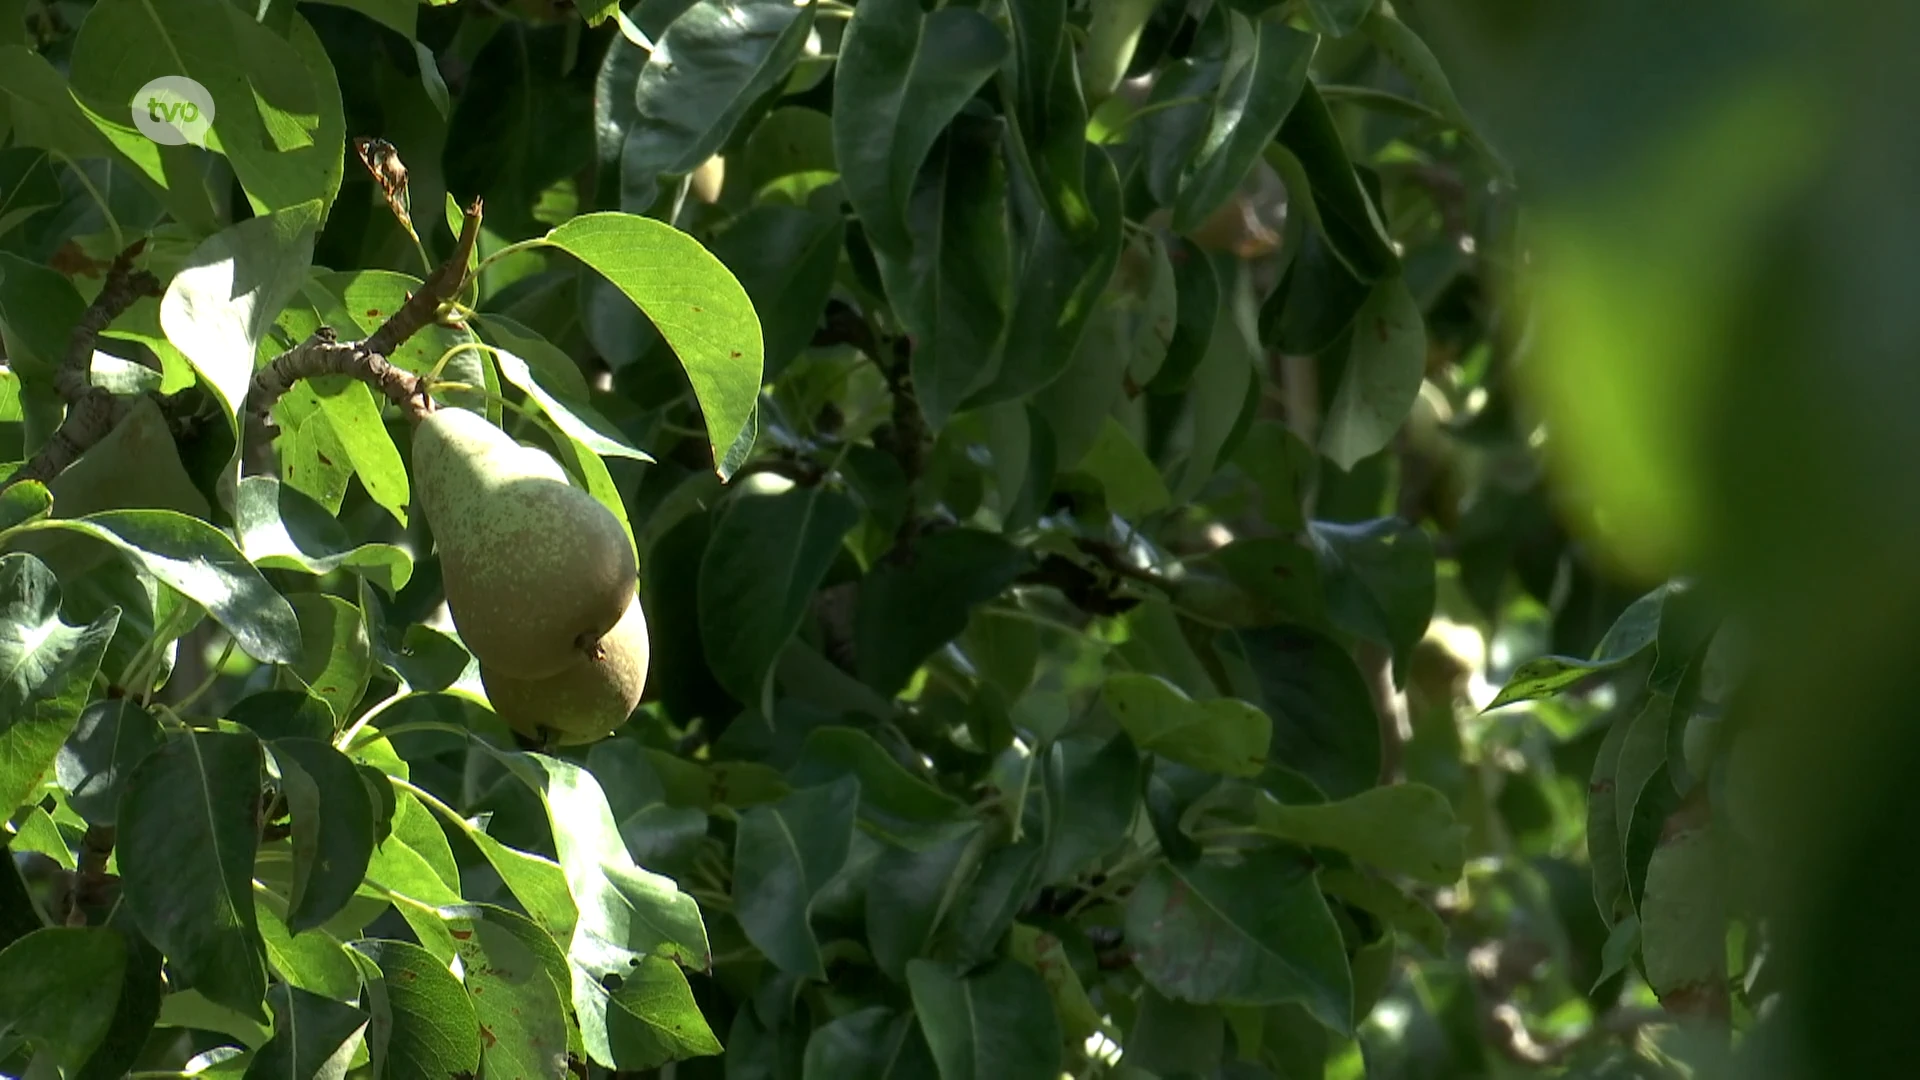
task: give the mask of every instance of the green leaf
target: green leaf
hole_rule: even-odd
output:
[[[463,987],[444,962],[422,948],[403,941],[366,939],[353,946],[372,959],[380,975],[391,1025],[384,1050],[390,1076],[449,1077],[478,1070],[481,1054],[481,1037],[475,1010]]]
[[[516,346],[504,343],[511,338],[498,337],[490,319],[487,325],[490,337],[496,337],[499,349],[494,355],[502,378],[524,391],[565,436],[576,441],[594,455],[628,458],[645,462],[654,461],[650,455],[627,444],[625,435],[580,396],[564,399],[543,386],[528,360],[512,350]],[[567,360],[567,372],[578,380],[578,370]],[[541,347],[553,348],[542,339],[536,339]],[[525,348],[526,338],[516,345]]]
[[[1015,923],[1009,938],[1007,955],[1037,972],[1046,984],[1053,999],[1056,1014],[1062,1021],[1066,1040],[1080,1044],[1104,1026],[1104,1021],[1089,997],[1066,946],[1058,935],[1021,923]]]
[[[515,768],[541,794],[546,805],[559,860],[580,912],[568,953],[598,977],[615,970],[624,971],[637,954],[659,955],[702,970],[711,964],[708,941],[697,903],[670,879],[639,868],[628,853],[606,797],[594,775],[578,765],[531,752],[523,757],[534,769]]]
[[[301,655],[300,625],[287,601],[272,589],[223,532],[204,521],[169,510],[124,510],[101,512],[76,519],[52,519],[21,526],[8,535],[44,530],[72,531],[111,544],[155,578],[202,606],[228,631],[246,654],[261,662],[294,663]]]
[[[1173,207],[1172,230],[1190,234],[1235,193],[1278,131],[1302,91],[1319,38],[1276,21],[1234,18],[1234,53],[1214,104],[1210,125],[1181,184]]]
[[[1248,400],[1259,392],[1259,352],[1252,278],[1243,265],[1222,258],[1219,282],[1223,291],[1216,318],[1220,321],[1193,371],[1185,403],[1187,433],[1185,459],[1172,493],[1175,501],[1184,503],[1195,499],[1212,477],[1237,430]]]
[[[49,383],[66,352],[68,335],[87,305],[67,277],[45,266],[37,265],[9,252],[0,252],[0,341],[5,343],[9,366],[32,381]]]
[[[479,904],[446,909],[447,922],[457,946],[465,986],[482,1034],[482,1075],[557,1079],[566,1075],[569,1046],[564,975],[556,977],[536,944],[529,944],[522,934],[540,933],[530,922],[503,909]],[[549,940],[545,946],[557,955],[559,949]]]
[[[324,3],[355,10],[410,40],[414,38],[418,11],[422,0],[307,0],[307,2]]]
[[[1016,842],[990,850],[980,861],[978,873],[959,900],[951,922],[946,930],[955,942],[961,962],[971,964],[1001,950],[1003,940],[1019,914],[1032,906],[1046,846],[1038,831],[1028,833]]]
[[[857,6],[843,34],[834,79],[832,119],[835,152],[847,197],[876,252],[903,259],[913,246],[908,234],[907,205],[922,166],[940,134],[1001,64],[1009,50],[1005,36],[981,11],[949,6],[926,15],[917,0],[870,0]]]
[[[1085,155],[1086,187],[1097,227],[1080,235],[1068,233],[1050,216],[1042,216],[1030,226],[1023,246],[1016,253],[1012,308],[991,379],[965,402],[968,409],[1025,398],[1059,380],[1075,360],[1121,259],[1123,214],[1119,181],[1112,161],[1103,150]]]
[[[1102,691],[1103,701],[1139,749],[1221,775],[1255,777],[1265,768],[1273,727],[1268,717],[1252,704],[1225,697],[1196,702],[1171,683],[1158,676],[1128,672],[1109,675]]]
[[[604,1059],[614,1067],[631,1070],[652,1070],[669,1062],[720,1054],[723,1048],[713,1034],[692,993],[683,971],[672,961],[658,955],[646,957],[619,979],[617,987],[609,993],[594,982],[591,989],[607,997],[606,1022],[608,1038]]]
[[[343,568],[354,571],[393,595],[410,580],[413,567],[412,557],[402,548],[382,543],[355,545],[344,527],[324,508],[303,493],[269,476],[242,477],[236,489],[235,528],[245,559],[262,569],[295,570],[318,576]]]
[[[256,916],[271,976],[279,981],[331,1000],[350,1002],[359,998],[361,983],[355,962],[341,943],[326,931],[311,931],[297,935],[286,926],[282,899],[263,883],[255,882]]]
[[[369,1017],[365,1012],[292,986],[277,984],[268,993],[274,1016],[274,1035],[255,1054],[245,1073],[246,1080],[276,1080],[290,1076],[298,1080],[332,1080],[342,1078],[366,1034]]]
[[[344,376],[328,376],[304,380],[304,388],[314,396],[325,421],[371,500],[386,509],[404,527],[410,498],[410,487],[404,464],[382,418],[380,406],[367,384]]]
[[[1222,635],[1222,652],[1247,666],[1234,679],[1235,692],[1243,697],[1257,697],[1274,724],[1269,760],[1305,774],[1334,799],[1372,788],[1379,777],[1381,751],[1379,725],[1366,683],[1349,654],[1330,638],[1300,626],[1272,626]]]
[[[975,839],[982,833],[979,823],[970,821],[945,826],[939,839],[919,850],[889,846],[876,860],[866,886],[865,915],[867,937],[877,966],[896,982],[904,982],[907,962],[923,953],[942,917],[946,914],[979,858]]]
[[[343,908],[366,875],[374,844],[374,803],[356,765],[328,743],[312,739],[290,738],[274,740],[270,748],[282,775],[282,790],[292,817],[293,874],[287,922],[294,934],[320,926]]]
[[[698,571],[698,617],[700,640],[718,682],[742,702],[757,702],[769,670],[809,609],[811,598],[847,533],[858,522],[859,514],[851,499],[819,487],[797,487],[777,495],[743,495],[732,500],[716,522]]]
[[[803,1080],[901,1080],[932,1075],[936,1069],[918,1025],[910,1013],[897,1012],[884,1006],[872,1006],[842,1015],[814,1029],[806,1043],[801,1074]]]
[[[738,445],[749,436],[762,377],[763,345],[759,321],[747,292],[721,262],[690,236],[658,221],[621,213],[592,213],[573,218],[546,235],[546,242],[570,253],[602,275],[643,311],[683,364],[706,421],[716,472],[724,479],[730,477],[751,447]]]
[[[165,953],[170,968],[209,1000],[262,1020],[261,1003],[266,991],[266,975],[251,886],[256,847],[263,760],[260,742],[250,734],[195,731],[175,737],[148,756],[131,774],[121,804],[116,846],[125,906],[140,930]]]
[[[1220,315],[1225,302],[1218,267],[1210,254],[1187,239],[1175,237],[1168,244],[1176,292],[1175,320],[1165,357],[1147,388],[1153,394],[1172,394],[1183,390],[1208,352],[1214,335],[1223,324]]]
[[[126,943],[127,959],[117,1001],[104,1037],[99,1046],[76,1076],[77,1080],[113,1080],[134,1068],[149,1042],[161,1010],[162,956],[131,927],[122,925],[114,928]]]
[[[859,818],[889,842],[910,846],[931,827],[946,823],[963,814],[966,808],[957,800],[908,771],[871,736],[856,729],[831,725],[815,728],[807,735],[798,759],[786,775],[797,790],[822,786],[851,775],[859,782]]]
[[[991,380],[993,369],[981,359],[997,354],[1008,321],[1012,259],[1006,224],[1005,169],[994,153],[997,134],[991,124],[962,119],[927,154],[926,166],[909,189],[906,224],[911,246],[906,253],[875,252],[887,296],[913,342],[910,364],[915,393],[928,424],[938,431],[972,394]]]
[[[29,799],[55,761],[90,696],[92,683],[118,622],[118,611],[110,610],[86,627],[68,625],[59,618],[61,599],[58,583],[43,564],[26,554],[0,556],[0,670],[8,674],[0,689],[0,807],[7,815]]]
[[[1162,1074],[1192,1071],[1203,1075],[1214,1073],[1220,1067],[1226,1032],[1225,1008],[1219,1006],[1199,1005],[1171,1000],[1148,985],[1143,989],[1133,1023],[1125,1036],[1127,1059],[1137,1067]]]
[[[1309,533],[1325,590],[1329,615],[1343,630],[1387,644],[1393,650],[1395,682],[1403,686],[1411,653],[1426,631],[1435,607],[1435,566],[1432,542],[1424,530],[1394,518],[1351,524],[1311,522]]]
[[[984,1076],[1010,1080],[1057,1080],[1062,1068],[1061,1033],[1046,983],[1032,969],[1013,960],[1002,958],[964,975],[948,966],[917,958],[907,968],[914,1008],[942,1080],[978,1080]]]
[[[185,355],[204,384],[216,394],[224,406],[238,447],[238,416],[254,371],[256,350],[285,305],[297,293],[307,273],[322,212],[319,203],[304,202],[230,226],[200,242],[169,284],[161,301],[160,318],[168,340]]]
[[[712,242],[711,249],[741,281],[759,315],[765,339],[765,378],[772,382],[808,347],[834,284],[835,274],[846,238],[843,218],[790,206],[763,203],[750,208]]]
[[[341,97],[332,65],[314,31],[298,13],[291,13],[279,34],[232,5],[215,0],[185,0],[158,7],[135,0],[109,0],[90,11],[73,46],[71,66],[74,95],[96,113],[122,126],[137,92],[152,79],[167,75],[192,77],[210,92],[215,107],[209,144],[226,156],[256,213],[265,213],[312,201],[321,214],[334,199],[343,178],[345,129]],[[160,157],[184,165],[193,160],[185,147],[167,147]]]
[[[1316,27],[1326,34],[1336,37],[1343,37],[1353,32],[1374,6],[1375,0],[1307,0],[1306,6],[1308,16]]]
[[[90,824],[111,825],[116,820],[119,802],[128,776],[145,755],[162,743],[159,722],[135,700],[122,698],[99,701],[87,706],[55,759],[55,774],[60,785],[67,793],[68,804]]]
[[[1341,936],[1306,863],[1282,852],[1254,851],[1237,862],[1159,863],[1138,884],[1127,903],[1126,935],[1141,974],[1159,991],[1180,1002],[1256,1005],[1298,1002],[1328,1027],[1344,1033],[1352,1027],[1352,986]]]
[[[862,583],[853,633],[860,677],[883,695],[894,695],[907,685],[916,670],[931,654],[961,634],[974,607],[1001,594],[1030,563],[1028,555],[998,535],[976,529],[958,528],[930,534],[920,539],[910,565],[887,563],[876,568]]]
[[[1048,845],[1042,881],[1048,883],[1067,881],[1091,862],[1115,850],[1127,837],[1139,806],[1145,778],[1144,764],[1129,737],[1120,733],[1102,744],[1084,737],[1057,740],[1047,751],[1044,774],[1049,820],[1047,835]]]
[[[1411,937],[1431,955],[1436,957],[1444,954],[1448,935],[1447,927],[1431,907],[1389,882],[1354,869],[1329,867],[1320,869],[1318,876],[1321,889],[1328,896],[1366,911]]]
[[[805,45],[814,23],[815,4],[780,0],[698,0],[668,25],[630,91],[636,107],[627,128],[621,152],[621,199],[623,208],[640,213],[658,198],[657,179],[688,174],[721,149],[752,106],[785,79]]]
[[[1298,161],[1311,194],[1312,215],[1336,256],[1362,281],[1371,283],[1393,275],[1399,263],[1378,212],[1360,182],[1341,141],[1340,132],[1313,82],[1309,79],[1278,133],[1277,144]]]
[[[796,791],[777,802],[751,808],[741,816],[733,861],[733,890],[735,914],[748,939],[784,972],[817,980],[825,978],[824,961],[809,921],[814,899],[846,862],[860,790],[856,780],[844,779],[825,786]]]
[[[1084,185],[1088,109],[1079,85],[1078,69],[1066,30],[1065,0],[1028,0],[1008,5],[1014,31],[1013,79],[1002,78],[1002,93],[1017,106],[1006,113],[1018,136],[1014,144],[1020,163],[1044,198],[1047,212],[1069,234],[1082,235],[1096,224]]]
[[[291,343],[303,340],[322,324],[334,328],[341,336],[363,338],[372,334],[423,285],[421,278],[389,270],[368,269],[358,271],[314,272],[301,290],[297,301],[288,305],[276,322]],[[455,347],[478,341],[465,326],[446,326],[435,320],[420,329],[387,357],[390,363],[412,373],[425,375],[447,358],[440,377],[479,388],[498,390],[492,367],[481,352],[469,348],[447,356]],[[499,405],[490,407],[482,390],[446,391],[442,401],[485,413],[498,421]]]
[[[1601,918],[1610,925],[1614,925],[1623,907],[1629,908],[1625,854],[1615,792],[1621,752],[1635,716],[1623,714],[1611,721],[1597,751],[1587,791],[1586,830],[1594,899]]]
[[[37,929],[0,950],[0,1032],[23,1039],[69,1072],[83,1065],[106,1036],[114,1015],[128,958],[126,941],[118,931],[102,928],[55,928]]]
[[[1091,448],[1073,468],[1092,477],[1102,485],[1109,510],[1125,518],[1134,519],[1166,509],[1173,499],[1158,469],[1116,419],[1107,415]]]
[[[1352,330],[1351,347],[1321,434],[1321,451],[1344,470],[1351,471],[1356,463],[1386,447],[1415,403],[1425,373],[1427,348],[1423,316],[1403,278],[1396,275],[1377,280],[1359,309]]]
[[[1453,90],[1444,70],[1425,42],[1399,19],[1381,10],[1372,10],[1371,0],[1313,0],[1312,8],[1333,6],[1347,8],[1340,15],[1341,35],[1350,32],[1356,24],[1377,49],[1399,70],[1421,99],[1448,123],[1456,127],[1481,156],[1495,178],[1511,185],[1513,178],[1508,164],[1482,137]]]
[[[1721,991],[1727,980],[1727,918],[1730,899],[1719,829],[1702,814],[1684,812],[1682,823],[1671,823],[1651,857],[1639,910],[1643,959],[1648,983],[1662,1001]]]
[[[365,621],[360,610],[342,599],[326,594],[302,593],[288,599],[300,622],[302,641],[302,658],[288,669],[312,694],[327,702],[336,718],[348,718],[363,696],[373,674],[373,661]]]
[[[1423,784],[1403,783],[1370,789],[1346,799],[1326,803],[1292,804],[1279,802],[1262,793],[1254,814],[1256,830],[1298,844],[1337,849],[1393,873],[1403,874],[1430,885],[1448,886],[1458,882],[1465,860],[1465,827],[1455,823],[1452,806],[1440,792]]]

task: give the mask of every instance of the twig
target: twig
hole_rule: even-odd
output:
[[[108,390],[91,384],[91,361],[101,332],[143,295],[159,295],[159,284],[150,272],[134,270],[132,264],[145,245],[144,237],[121,251],[110,264],[101,290],[72,329],[67,350],[54,376],[54,389],[68,407],[61,424],[31,458],[0,484],[0,490],[27,480],[49,482],[107,435],[132,406],[132,399],[118,399]]]
[[[387,358],[416,333],[433,322],[441,305],[455,298],[467,283],[468,266],[478,235],[483,205],[477,198],[465,212],[460,238],[453,252],[406,302],[369,337],[358,343],[341,343],[331,328],[323,327],[255,373],[247,397],[247,410],[260,426],[270,431],[272,407],[300,379],[341,374],[361,380],[382,393],[416,423],[434,410],[423,377],[393,366]]]

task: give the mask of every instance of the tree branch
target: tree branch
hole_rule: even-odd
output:
[[[120,252],[111,263],[100,291],[72,329],[67,350],[54,375],[54,389],[68,407],[61,424],[37,451],[0,485],[0,491],[26,480],[49,482],[89,449],[107,436],[131,407],[131,401],[119,399],[103,388],[91,384],[91,362],[101,332],[143,295],[160,295],[159,283],[150,272],[133,269],[133,261],[144,248],[144,237]]]
[[[330,375],[350,376],[368,384],[400,408],[415,423],[434,410],[423,377],[392,365],[387,358],[416,333],[433,322],[441,306],[457,297],[468,281],[468,266],[477,240],[483,206],[477,198],[465,212],[462,229],[454,251],[407,301],[370,336],[359,343],[341,343],[330,327],[324,327],[256,372],[248,388],[247,409],[263,429],[271,430],[271,411],[277,400],[299,380]]]

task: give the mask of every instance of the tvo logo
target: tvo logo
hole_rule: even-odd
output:
[[[208,90],[199,82],[184,76],[163,76],[149,81],[136,92],[130,104],[131,118],[135,127],[152,141],[165,145],[205,145],[216,114],[215,104]]]

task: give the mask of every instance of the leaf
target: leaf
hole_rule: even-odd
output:
[[[1415,403],[1425,373],[1427,349],[1423,316],[1403,278],[1396,275],[1376,281],[1356,315],[1347,362],[1328,412],[1321,439],[1321,451],[1344,470],[1351,471],[1356,463],[1386,447]]]
[[[1057,740],[1047,749],[1044,775],[1049,816],[1046,859],[1041,879],[1045,884],[1067,881],[1094,860],[1110,853],[1125,840],[1139,807],[1146,775],[1143,762],[1130,739],[1121,733],[1101,744],[1083,737]]]
[[[329,933],[322,931],[296,935],[287,926],[283,916],[284,904],[280,897],[262,882],[255,882],[256,915],[271,978],[331,1000],[350,1001],[357,999],[362,987],[355,962],[345,947]]]
[[[908,963],[908,976],[914,1007],[942,1080],[975,1080],[988,1076],[1004,1080],[1057,1080],[1062,1068],[1061,1034],[1046,984],[1030,967],[1004,958],[962,976],[952,968],[921,958]]]
[[[110,610],[86,627],[72,626],[59,619],[61,599],[58,583],[44,565],[29,555],[11,554],[0,558],[0,669],[8,676],[0,686],[0,810],[9,815],[29,799],[55,761],[89,698],[92,684],[118,621],[118,611]]]
[[[360,610],[344,600],[327,594],[303,593],[289,599],[301,624],[302,658],[288,669],[308,690],[328,704],[336,718],[348,718],[365,693],[374,668],[365,621]]]
[[[503,344],[494,355],[502,377],[525,392],[563,434],[596,455],[628,458],[645,462],[654,461],[650,455],[628,445],[623,433],[582,398],[565,400],[543,387],[528,361]],[[495,335],[490,321],[488,327],[490,337]],[[578,378],[577,369],[567,369]]]
[[[1650,860],[1639,910],[1642,948],[1648,984],[1663,1002],[1722,991],[1727,981],[1727,920],[1729,899],[1718,828],[1702,813],[1683,811],[1668,825]]]
[[[301,655],[299,623],[287,601],[275,591],[237,549],[227,535],[204,521],[168,510],[125,510],[100,512],[76,519],[50,519],[18,527],[16,534],[44,530],[68,530],[111,544],[152,576],[205,608],[232,636],[245,654],[261,662],[294,663]]]
[[[1092,477],[1102,485],[1109,510],[1131,520],[1166,509],[1173,499],[1158,469],[1116,419],[1107,415],[1092,446],[1073,468]]]
[[[1315,0],[1313,7],[1337,6],[1349,9],[1340,13],[1341,34],[1349,33],[1357,25],[1369,40],[1404,76],[1423,102],[1448,123],[1457,128],[1480,155],[1496,179],[1510,185],[1514,182],[1510,169],[1503,158],[1482,137],[1453,90],[1442,66],[1420,37],[1396,17],[1372,7],[1371,0]]]
[[[371,500],[386,509],[404,527],[411,492],[404,463],[386,427],[371,388],[364,383],[344,376],[326,376],[304,380],[304,388],[314,396],[325,421]]]
[[[1104,1021],[1090,999],[1062,940],[1054,934],[1026,924],[1016,923],[1009,938],[1008,955],[1041,975],[1052,997],[1056,1014],[1063,1022],[1067,1039],[1081,1044],[1104,1026]]]
[[[903,259],[912,247],[906,223],[909,194],[939,135],[1001,64],[1009,48],[1005,36],[984,14],[974,9],[949,7],[924,15],[917,0],[871,0],[858,6],[843,34],[834,78],[832,115],[834,148],[848,199],[876,252]]]
[[[1235,19],[1237,64],[1231,65],[1214,102],[1210,125],[1192,160],[1174,203],[1171,227],[1177,233],[1191,233],[1234,195],[1277,132],[1302,91],[1319,38],[1276,21]],[[1250,30],[1251,42],[1238,41]]]
[[[211,145],[225,154],[256,213],[265,213],[312,201],[322,214],[337,192],[343,176],[344,117],[339,88],[318,37],[298,13],[290,14],[279,34],[221,0],[189,0],[158,6],[131,0],[109,0],[87,17],[73,46],[71,77],[75,95],[98,114],[124,124],[129,103],[152,78],[168,75],[192,77],[210,92],[214,106]],[[167,160],[177,149],[165,148],[160,157]]]
[[[403,941],[366,939],[353,946],[372,959],[380,975],[392,1025],[386,1039],[386,1061],[390,1076],[451,1077],[479,1069],[482,1044],[475,1010],[462,985],[445,964],[424,949]]]
[[[897,1012],[884,1006],[870,1006],[838,1017],[812,1030],[805,1048],[801,1076],[806,1080],[901,1080],[932,1075],[936,1069],[917,1023],[911,1013]]]
[[[797,791],[775,803],[750,808],[741,816],[733,861],[733,892],[736,917],[748,939],[782,971],[817,980],[825,978],[824,963],[809,920],[814,899],[845,862],[851,842],[855,811],[861,789],[857,781],[844,779],[829,785]]]
[[[1065,0],[1029,0],[1008,5],[1014,31],[1013,79],[1002,78],[1002,93],[1018,107],[1005,112],[1017,135],[1014,145],[1018,159],[1045,200],[1046,212],[1069,234],[1082,235],[1096,224],[1084,186],[1088,109],[1081,93],[1074,51],[1067,45]]]
[[[1293,1002],[1303,1005],[1316,1019],[1337,1031],[1351,1030],[1352,985],[1339,931],[1306,863],[1280,851],[1253,851],[1237,862],[1159,863],[1146,874],[1127,901],[1126,936],[1141,974],[1158,990],[1179,1002],[1266,1005]]]
[[[1037,831],[1028,833],[1015,842],[989,850],[979,862],[979,871],[958,900],[951,922],[943,930],[953,939],[962,963],[974,964],[1001,950],[1004,938],[1020,913],[1032,907],[1046,845]]]
[[[1263,793],[1255,808],[1254,827],[1261,832],[1301,844],[1339,850],[1393,873],[1403,874],[1434,886],[1451,886],[1459,880],[1465,860],[1465,826],[1456,824],[1451,804],[1439,791],[1421,784],[1401,783],[1370,789],[1345,799],[1327,803],[1293,804],[1276,801]]]
[[[1273,727],[1268,717],[1252,704],[1226,697],[1194,702],[1170,682],[1157,676],[1134,673],[1110,674],[1102,690],[1103,701],[1139,749],[1224,776],[1256,777],[1265,767]]]
[[[851,775],[859,784],[859,817],[881,836],[894,843],[917,847],[915,839],[926,834],[928,827],[950,822],[966,812],[965,805],[907,770],[870,735],[853,728],[827,725],[813,729],[807,736],[797,760],[786,775],[796,790],[822,786]]]
[[[1235,692],[1245,697],[1258,697],[1274,724],[1269,760],[1305,774],[1330,796],[1338,799],[1373,787],[1380,773],[1380,730],[1369,690],[1350,656],[1330,638],[1300,626],[1273,626],[1235,632],[1221,640],[1224,651],[1247,664],[1245,680],[1235,680]]]
[[[557,979],[534,946],[528,944],[520,934],[539,932],[523,918],[491,905],[476,904],[446,909],[447,924],[457,944],[464,983],[480,1029],[482,1075],[559,1079],[567,1074],[568,1039],[563,978]]]
[[[939,839],[917,850],[889,845],[875,862],[866,886],[865,917],[867,938],[877,966],[896,982],[904,982],[907,962],[923,953],[941,919],[945,915],[979,858],[975,840],[982,830],[978,822],[968,821],[945,826]]]
[[[1223,292],[1217,314],[1219,324],[1208,340],[1207,348],[1193,369],[1186,400],[1188,438],[1185,456],[1172,496],[1182,504],[1196,498],[1212,477],[1235,434],[1245,426],[1240,422],[1250,398],[1257,399],[1259,356],[1251,277],[1243,266],[1222,259],[1219,283]]]
[[[897,694],[929,656],[963,632],[973,608],[1001,594],[1032,562],[1027,554],[998,535],[976,529],[956,528],[921,537],[910,565],[883,563],[862,582],[853,631],[860,678],[886,696]]]
[[[238,447],[238,418],[254,369],[256,349],[306,277],[323,208],[317,203],[305,202],[229,226],[198,244],[169,284],[161,301],[160,318],[168,340],[185,355],[204,384],[217,395],[225,408]],[[192,0],[200,5],[213,0]]]
[[[1351,524],[1312,521],[1308,530],[1324,584],[1329,616],[1344,630],[1391,646],[1396,683],[1404,685],[1411,653],[1425,633],[1434,611],[1436,586],[1433,544],[1424,530],[1395,518]]]
[[[1167,242],[1176,291],[1175,321],[1164,359],[1146,389],[1153,394],[1172,394],[1184,390],[1210,348],[1213,336],[1223,324],[1220,315],[1225,302],[1218,267],[1210,254],[1187,239],[1176,237]]]
[[[545,242],[573,254],[604,277],[643,311],[682,362],[705,418],[717,473],[726,480],[743,461],[748,447],[737,445],[750,430],[762,377],[762,341],[759,321],[749,296],[725,266],[689,235],[660,222],[628,214],[592,213],[575,217],[547,234]]]
[[[0,949],[0,1032],[23,1039],[66,1071],[78,1070],[108,1034],[128,960],[126,941],[118,931],[104,928],[61,927],[38,929]]]
[[[992,378],[964,403],[968,409],[1025,398],[1059,380],[1078,355],[1121,260],[1123,211],[1120,186],[1113,162],[1104,151],[1085,154],[1086,186],[1096,227],[1080,236],[1066,232],[1051,216],[1040,216],[1030,227],[1023,246],[1015,252],[1012,307]],[[1021,189],[1016,185],[1014,204],[1020,205]]]
[[[777,380],[788,364],[808,348],[834,284],[834,279],[845,240],[844,219],[791,206],[763,203],[750,208],[712,242],[711,249],[738,278],[751,299],[763,326],[767,381]]]
[[[568,953],[599,977],[614,969],[624,971],[636,954],[654,954],[704,970],[710,963],[708,941],[696,901],[677,887],[673,880],[639,868],[627,851],[602,788],[592,773],[576,764],[530,752],[523,759],[534,767],[514,769],[540,792],[547,810],[559,859],[580,912]]]
[[[809,609],[810,600],[846,535],[860,517],[850,498],[818,487],[797,487],[777,495],[743,495],[732,500],[716,522],[698,571],[698,617],[700,638],[709,664],[720,683],[740,701],[758,702],[767,673]]]
[[[687,175],[722,148],[751,107],[786,78],[814,26],[815,4],[781,0],[695,0],[659,37],[631,92],[636,107],[627,125],[621,153],[621,199],[623,208],[640,213],[656,201],[658,177]]]
[[[998,133],[991,124],[962,119],[936,145],[909,191],[906,222],[911,248],[907,253],[874,253],[886,292],[913,343],[910,365],[916,395],[928,424],[937,432],[973,393],[990,381],[994,370],[981,359],[997,354],[1008,319],[1012,253],[1007,240],[1004,168],[993,153]]]
[[[649,1070],[673,1061],[722,1054],[722,1046],[715,1037],[695,1000],[685,975],[674,962],[658,955],[648,956],[619,979],[617,987],[608,993],[594,983],[593,989],[607,994],[610,1006],[606,1011],[608,1035],[607,1060],[620,1069]]]
[[[355,545],[339,522],[321,506],[301,492],[269,476],[242,477],[236,489],[235,527],[244,557],[259,568],[301,571],[318,577],[342,568],[353,570],[393,595],[410,580],[413,567],[411,556],[401,547],[380,543]]]
[[[1614,926],[1623,907],[1629,908],[1625,854],[1616,795],[1616,781],[1622,749],[1635,717],[1623,714],[1611,721],[1597,751],[1587,792],[1586,827],[1589,862],[1592,869],[1593,894],[1601,919]]]
[[[165,953],[170,968],[209,1000],[260,1019],[267,979],[251,889],[263,764],[260,742],[250,734],[195,731],[175,737],[146,757],[129,778],[117,826],[117,854],[125,907],[142,933]]]
[[[1374,5],[1375,0],[1307,0],[1307,13],[1314,25],[1324,33],[1336,37],[1344,37],[1359,27],[1363,19]]]
[[[268,993],[274,1016],[274,1034],[270,1040],[256,1051],[246,1071],[246,1080],[265,1080],[291,1077],[297,1080],[341,1080],[365,1035],[369,1017],[365,1012],[292,986],[277,984]]]
[[[1360,182],[1341,140],[1340,133],[1314,83],[1309,79],[1278,133],[1277,144],[1298,161],[1311,194],[1311,213],[1334,253],[1361,281],[1372,283],[1394,275],[1399,263],[1378,212]]]
[[[130,698],[102,700],[87,706],[55,759],[56,778],[67,794],[67,803],[90,824],[111,825],[116,819],[119,802],[129,774],[148,753],[162,743],[160,728],[154,716]]]
[[[57,271],[35,264],[9,252],[0,252],[0,340],[4,340],[10,367],[34,381],[48,383],[65,355],[67,336],[87,306],[70,281]]]
[[[355,764],[328,743],[312,739],[290,738],[274,740],[270,748],[282,774],[282,790],[292,818],[293,873],[287,922],[295,934],[323,925],[344,907],[366,875],[374,844],[374,804]]]
[[[162,956],[132,928],[123,925],[114,928],[126,944],[127,959],[114,1010],[101,1043],[76,1075],[76,1080],[111,1080],[134,1068],[151,1037],[161,1010]]]
[[[1328,896],[1368,912],[1409,936],[1433,956],[1444,955],[1448,934],[1447,927],[1431,907],[1389,882],[1354,869],[1327,867],[1318,872],[1320,888]]]

